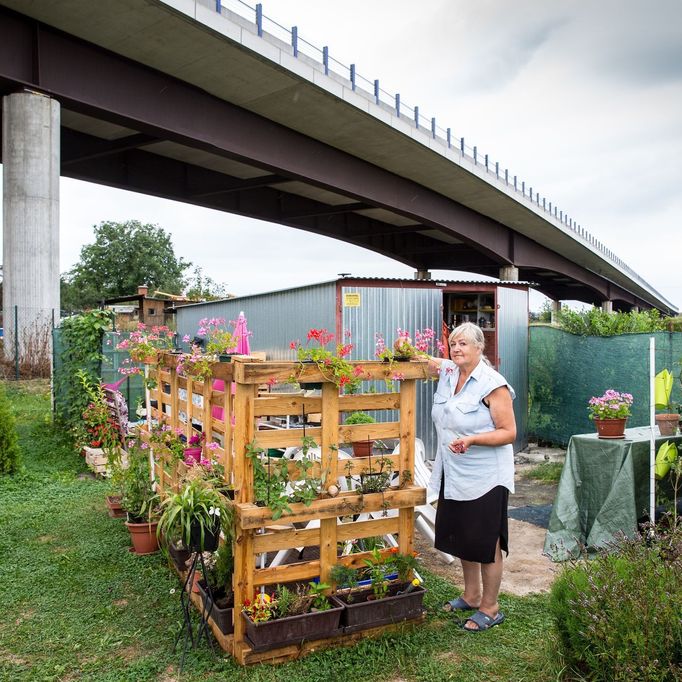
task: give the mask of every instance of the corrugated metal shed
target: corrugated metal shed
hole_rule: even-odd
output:
[[[416,329],[432,328],[440,339],[443,317],[444,294],[454,295],[458,290],[494,292],[498,308],[498,346],[499,368],[516,391],[515,410],[518,432],[515,451],[522,449],[527,443],[527,412],[528,282],[437,280],[410,280],[395,278],[342,278],[300,287],[187,306],[177,309],[177,328],[180,335],[194,336],[202,318],[219,317],[234,321],[242,310],[247,318],[252,350],[265,351],[269,360],[295,359],[288,343],[297,339],[303,340],[311,327],[326,328],[340,337],[349,330],[354,348],[352,360],[375,358],[375,333],[380,332],[389,344],[395,337],[397,328],[408,329],[412,335]],[[436,439],[430,415],[435,382],[421,382],[418,387],[417,408],[417,434],[424,442],[428,459],[435,456]],[[395,418],[388,413],[376,413],[376,417],[386,420]]]

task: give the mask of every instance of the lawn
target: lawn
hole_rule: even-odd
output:
[[[354,647],[327,650],[286,665],[239,668],[219,648],[214,656],[204,642],[199,650],[189,652],[182,675],[178,677],[179,652],[171,651],[181,620],[177,579],[162,553],[141,558],[128,552],[129,538],[122,521],[108,517],[104,500],[108,483],[86,476],[86,467],[65,433],[51,426],[49,400],[44,384],[26,383],[5,385],[18,421],[25,471],[13,479],[0,479],[0,550],[5,579],[0,585],[0,680],[203,680],[222,680],[312,682],[332,679],[399,682],[454,680],[536,681],[557,679],[557,665],[546,595],[519,598],[502,594],[500,602],[508,622],[485,633],[472,634],[462,631],[449,615],[439,612],[439,606],[458,592],[448,581],[426,574],[428,618],[425,625],[373,640],[363,640]]]

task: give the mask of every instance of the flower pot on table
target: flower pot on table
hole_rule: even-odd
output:
[[[672,436],[676,435],[680,419],[680,414],[655,414],[655,420],[661,436]]]
[[[342,616],[342,624],[344,628],[344,633],[351,633],[356,631],[416,618],[423,614],[423,598],[426,591],[423,587],[417,587],[408,592],[404,592],[411,583],[401,583],[390,587],[388,596],[380,599],[374,599],[372,589],[336,595],[345,606]]]
[[[619,419],[616,418],[612,419],[594,419],[595,426],[596,426],[599,438],[606,439],[620,439],[624,438],[624,434],[627,418],[623,418]]]
[[[319,611],[262,622],[254,622],[244,611],[240,614],[245,621],[247,642],[254,651],[262,651],[292,644],[299,644],[306,641],[326,638],[343,633],[340,627],[341,614],[344,610],[343,604],[334,597],[328,597],[333,605],[329,610]]]

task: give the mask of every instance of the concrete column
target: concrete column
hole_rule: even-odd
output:
[[[32,92],[20,92],[3,97],[2,140],[3,185],[3,300],[5,346],[5,358],[14,359],[14,330],[15,308],[17,313],[19,354],[22,359],[38,347],[51,354],[51,326],[59,320],[60,304],[59,238],[60,118],[60,103],[46,96]]]
[[[561,309],[561,301],[555,300],[557,301],[551,301],[551,324],[558,324],[558,314]]]
[[[511,265],[500,268],[499,273],[499,279],[503,281],[519,281],[519,272],[517,267]]]
[[[611,313],[613,312],[613,302],[609,300],[605,301],[603,301],[601,307],[604,312]]]
[[[429,280],[431,279],[431,275],[430,271],[426,270],[417,270],[414,274],[414,279],[417,280]]]
[[[636,313],[640,312],[640,309],[638,305],[632,305],[630,311]]]

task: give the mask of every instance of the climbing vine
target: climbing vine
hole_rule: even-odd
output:
[[[81,416],[89,401],[88,396],[77,373],[81,369],[90,380],[100,382],[102,355],[102,339],[105,332],[112,330],[112,317],[110,311],[92,310],[82,314],[63,319],[59,327],[59,338],[61,349],[59,360],[55,367],[54,380],[55,419],[70,429],[74,429],[80,424]]]

